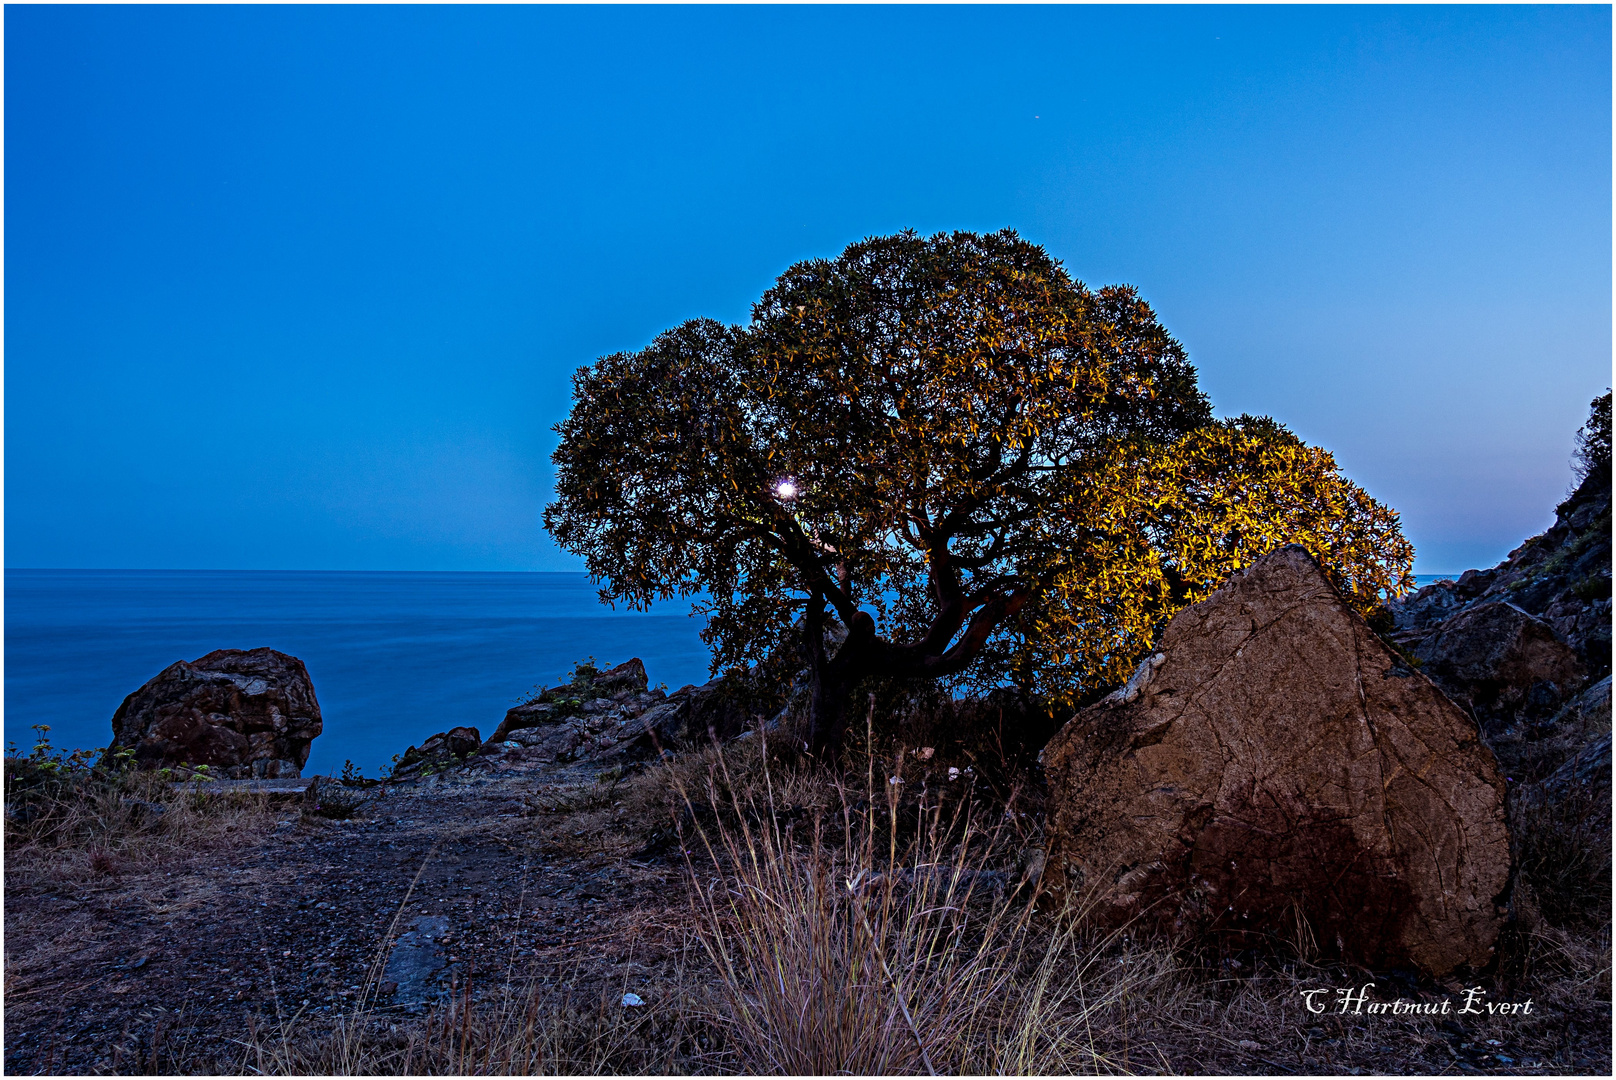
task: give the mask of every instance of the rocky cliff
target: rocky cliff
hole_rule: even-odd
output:
[[[1572,495],[1558,506],[1554,526],[1520,545],[1498,567],[1467,571],[1455,581],[1437,582],[1390,606],[1394,625],[1390,639],[1420,663],[1422,671],[1472,715],[1507,776],[1520,786],[1542,781],[1603,738],[1608,745],[1610,726],[1611,623],[1611,480],[1608,466],[1591,472]]]

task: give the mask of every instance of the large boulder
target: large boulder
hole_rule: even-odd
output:
[[[132,747],[134,764],[144,769],[178,765],[207,765],[212,775],[238,779],[299,777],[310,753],[311,742],[322,730],[321,714],[307,670],[298,658],[267,648],[248,650],[217,650],[191,662],[175,662],[125,699],[112,718],[113,737],[104,760],[111,761],[118,752]]]
[[[1159,644],[1125,687],[1070,720],[1042,753],[1051,796],[1047,880],[1056,891],[1082,897],[1096,917],[1114,924],[1143,919],[1180,933],[1297,938],[1372,966],[1411,964],[1434,974],[1487,963],[1505,917],[1511,862],[1503,782],[1471,719],[1379,639],[1345,602],[1304,549],[1290,545],[1260,559],[1203,602],[1175,615]]]

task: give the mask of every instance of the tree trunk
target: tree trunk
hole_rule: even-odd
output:
[[[809,714],[808,753],[830,764],[838,763],[845,738],[847,703],[850,687],[827,671],[813,672],[810,691]]]
[[[867,613],[859,612],[854,616],[848,635],[834,657],[827,657],[824,642],[824,617],[822,608],[811,603],[805,629],[810,675],[809,721],[807,737],[807,752],[830,764],[839,763],[846,735],[849,696],[856,683],[870,671],[879,645],[873,620]]]

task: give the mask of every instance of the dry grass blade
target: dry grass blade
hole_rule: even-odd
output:
[[[681,786],[695,834],[685,849],[700,937],[723,982],[724,1010],[712,1020],[724,1029],[744,1071],[803,1075],[988,1072],[1117,1071],[1120,1065],[1095,1048],[1096,1017],[1110,1018],[1147,968],[1114,965],[1101,972],[1098,958],[1118,944],[1115,935],[1094,940],[1079,938],[1072,924],[1035,915],[1035,895],[989,864],[1006,855],[1001,836],[976,828],[967,805],[919,804],[911,817],[901,809],[902,749],[879,802],[871,762],[865,800],[859,802],[834,778],[822,778],[837,794],[835,815],[816,814],[806,830],[775,804],[766,755],[761,778],[738,784],[720,752],[710,762],[703,801],[720,812],[709,826],[696,811],[697,794]]]

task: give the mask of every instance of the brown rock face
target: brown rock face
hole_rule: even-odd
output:
[[[265,647],[252,650],[217,650],[193,662],[175,662],[125,699],[112,718],[113,738],[107,752],[109,758],[121,749],[134,747],[136,764],[146,769],[181,764],[208,765],[213,775],[234,778],[298,777],[308,758],[312,739],[322,731],[321,715],[306,668],[299,659]]]
[[[1174,616],[1157,650],[1123,689],[1079,714],[1058,733],[1042,754],[1051,794],[1048,882],[1056,888],[1093,895],[1100,918],[1117,923],[1138,918],[1184,933],[1227,933],[1312,938],[1320,948],[1372,965],[1411,963],[1433,974],[1487,963],[1504,917],[1500,901],[1511,877],[1502,780],[1473,723],[1424,676],[1404,665],[1341,599],[1310,555],[1291,545],[1260,559],[1203,602]]]

